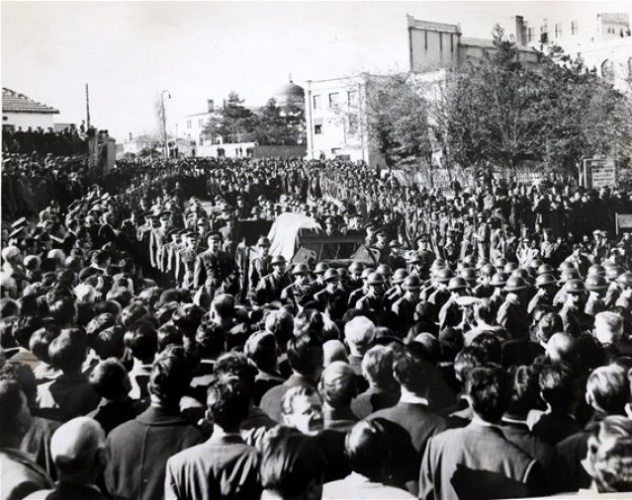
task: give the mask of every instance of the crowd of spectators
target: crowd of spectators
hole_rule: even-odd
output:
[[[632,280],[630,235],[616,233],[615,214],[632,212],[629,193],[619,189],[585,190],[545,180],[530,186],[511,185],[485,177],[465,190],[456,184],[449,196],[437,189],[405,185],[364,166],[342,161],[192,159],[150,163],[123,162],[95,184],[84,163],[62,169],[60,158],[30,159],[18,155],[9,163],[11,176],[28,171],[30,160],[59,181],[76,181],[64,196],[40,210],[19,205],[3,223],[0,284],[0,499],[172,499],[513,498],[564,493],[591,498],[600,493],[632,492]],[[314,218],[331,239],[330,260],[291,262],[274,253],[264,230],[249,249],[243,231],[246,221],[265,226],[286,211]]]
[[[71,124],[62,130],[56,132],[51,126],[45,131],[41,126],[34,129],[30,126],[24,131],[20,125],[15,131],[8,128],[3,129],[2,140],[2,154],[10,153],[15,154],[31,154],[35,152],[40,155],[51,154],[57,156],[69,156],[87,153],[87,139],[99,132],[92,128],[86,130],[84,122],[78,129],[75,124]]]

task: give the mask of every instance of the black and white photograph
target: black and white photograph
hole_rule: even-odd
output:
[[[524,498],[630,500],[632,493],[632,6],[629,1],[14,1],[0,0],[2,109],[0,291],[0,500],[480,500]]]

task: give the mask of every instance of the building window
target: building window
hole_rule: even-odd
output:
[[[627,80],[630,82],[632,82],[632,57],[628,59],[627,64]]]
[[[555,37],[558,38],[562,37],[562,24],[560,23],[556,23],[555,26]]]
[[[613,62],[609,60],[606,60],[602,63],[601,68],[601,72],[602,76],[606,81],[613,82],[615,77],[614,70],[614,66]]]
[[[535,32],[534,28],[530,27],[528,28],[527,29],[527,39],[528,43],[533,42],[535,39]]]
[[[329,108],[336,109],[338,109],[339,103],[339,99],[340,95],[336,92],[337,93],[330,93],[329,96]]]
[[[192,124],[191,120],[187,120],[187,128],[190,129],[192,125]]]
[[[358,102],[358,92],[354,90],[348,92],[348,102],[350,106],[357,106]]]
[[[198,122],[198,126],[201,127],[203,126],[204,121],[201,117]]]
[[[321,104],[321,96],[319,95],[314,95],[313,98],[313,108],[316,109],[320,109],[322,105]]]
[[[578,21],[572,21],[571,24],[571,35],[577,35],[578,33]]]
[[[315,125],[314,128],[314,134],[317,135],[321,135],[322,133],[322,125]]]
[[[353,114],[349,114],[349,125],[348,132],[349,130],[349,135],[355,135],[357,132],[358,126],[358,119],[357,115]]]

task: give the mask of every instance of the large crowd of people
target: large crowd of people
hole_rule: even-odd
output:
[[[590,499],[601,493],[632,492],[632,237],[619,231],[615,215],[632,213],[630,193],[614,187],[592,191],[544,178],[532,185],[509,184],[484,174],[470,187],[454,182],[449,192],[400,182],[393,176],[350,162],[239,158],[120,162],[106,177],[94,179],[86,164],[14,154],[3,169],[3,210],[5,206],[5,176],[15,181],[33,165],[59,187],[45,207],[16,202],[3,215],[0,284],[0,499],[39,499],[393,499],[516,498],[564,493]],[[327,242],[320,259],[292,259],[274,252],[266,227],[288,211],[317,221]]]

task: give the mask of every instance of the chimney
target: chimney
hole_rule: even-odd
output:
[[[515,16],[515,39],[517,44],[521,46],[526,45],[526,29],[523,16]]]
[[[208,99],[207,102],[207,111],[210,113],[214,112],[214,100],[210,99]]]

